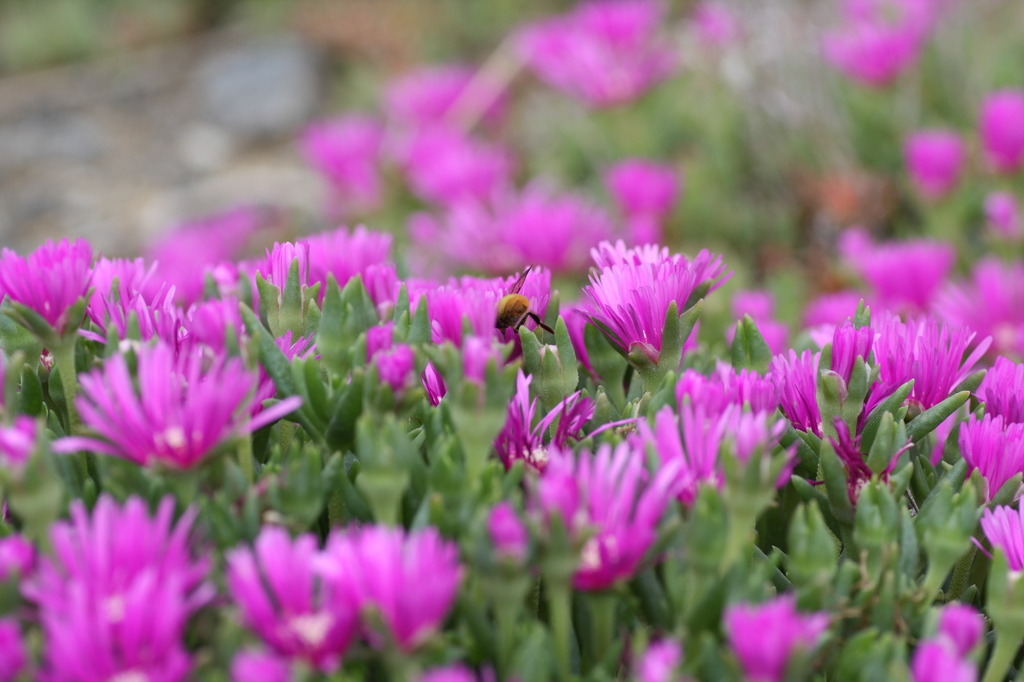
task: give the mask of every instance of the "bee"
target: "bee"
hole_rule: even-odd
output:
[[[508,291],[497,303],[497,313],[496,328],[501,329],[510,328],[516,332],[528,318],[532,319],[539,327],[554,335],[554,330],[543,323],[538,315],[529,310],[529,301],[526,297],[519,293],[531,268],[529,265],[517,280],[509,287]]]

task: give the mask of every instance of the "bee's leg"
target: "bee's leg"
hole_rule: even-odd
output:
[[[523,317],[529,317],[541,328],[549,333],[553,335],[555,334],[554,330],[542,322],[538,315],[532,312],[527,312]]]

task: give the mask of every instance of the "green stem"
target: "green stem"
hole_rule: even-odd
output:
[[[344,499],[338,491],[333,491],[329,497],[327,506],[329,523],[333,527],[344,525],[345,521],[345,504]]]
[[[947,601],[952,601],[959,598],[968,585],[968,578],[973,563],[977,553],[977,548],[972,544],[970,549],[956,564],[954,568],[947,597]]]
[[[68,339],[63,339],[50,350],[59,371],[68,415],[68,436],[80,430],[81,421],[74,403],[78,390],[77,373],[75,363],[75,345],[76,337]]]
[[[237,454],[238,464],[247,482],[251,485],[255,479],[255,472],[254,457],[251,438],[247,433],[240,438]]]
[[[554,580],[549,582],[547,591],[548,595],[550,621],[554,643],[555,656],[558,678],[561,682],[568,682],[571,677],[571,590],[568,581]]]
[[[1016,654],[1018,647],[1019,641],[1002,635],[997,635],[997,639],[993,654],[986,669],[986,672],[982,682],[1001,682],[1005,677],[1006,673]]]
[[[601,662],[601,658],[608,655],[614,641],[616,608],[618,603],[617,595],[608,589],[587,594],[591,617],[592,629],[591,649],[594,655],[591,665],[596,668]]]
[[[500,592],[502,596],[494,599],[493,603],[498,634],[498,654],[497,665],[499,679],[508,679],[511,673],[512,658],[515,650],[518,618],[524,604],[523,598],[530,587],[530,581],[528,576],[524,575],[509,580]]]
[[[279,431],[279,443],[282,456],[286,454],[296,431],[296,424],[283,419],[278,425]]]

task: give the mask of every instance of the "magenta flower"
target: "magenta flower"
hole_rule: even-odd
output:
[[[605,184],[626,221],[630,234],[630,241],[635,244],[654,244],[663,242],[662,225],[672,211],[680,190],[681,180],[671,165],[640,158],[621,160],[607,171],[604,178]]]
[[[1003,417],[986,414],[981,420],[972,415],[960,425],[959,445],[962,455],[968,466],[968,477],[974,469],[978,469],[985,480],[986,500],[991,500],[1006,482],[1018,473],[1024,471],[1024,424],[1016,423],[1007,423]]]
[[[974,608],[966,604],[954,602],[943,607],[939,619],[937,636],[950,644],[957,655],[962,656],[967,656],[981,640],[986,628],[984,617]]]
[[[795,598],[791,595],[778,597],[761,605],[738,604],[726,608],[723,618],[723,625],[732,650],[736,655],[745,676],[751,682],[783,682],[787,663],[797,650],[812,651],[818,644],[829,625],[829,617],[827,613],[799,614],[795,607]]]
[[[495,342],[492,335],[486,337],[468,336],[463,340],[462,352],[463,368],[463,378],[483,386],[486,382],[486,374],[488,366],[492,361],[499,369],[502,365],[504,360],[500,348]]]
[[[390,120],[408,126],[417,127],[444,122],[450,115],[453,107],[466,93],[467,88],[474,78],[473,68],[461,65],[441,65],[437,66],[421,66],[388,84],[385,90],[383,106]],[[486,92],[472,93],[480,97],[487,97],[488,101],[485,117],[489,122],[495,122],[503,116],[505,102],[503,97],[489,86]]]
[[[719,413],[731,404],[741,407],[746,405],[754,412],[773,412],[779,405],[778,391],[772,382],[771,378],[746,369],[738,371],[727,364],[719,362],[715,372],[709,377],[691,369],[685,370],[676,385],[676,393],[677,404],[681,404],[687,395],[693,404],[704,404],[711,413]]]
[[[77,326],[81,320],[67,320],[67,314],[72,305],[86,294],[90,283],[92,248],[87,241],[80,239],[72,243],[65,239],[55,244],[50,239],[25,258],[5,247],[0,253],[0,298],[7,295],[12,301],[23,305],[40,315],[61,336],[68,324]]]
[[[500,297],[489,292],[462,288],[453,283],[427,291],[428,314],[431,320],[432,341],[439,344],[449,340],[460,347],[464,344],[464,319],[468,320],[473,336],[486,338],[493,335],[497,318],[496,304]]]
[[[35,550],[31,542],[19,535],[12,535],[5,538],[0,538],[0,583],[15,575],[23,578],[31,574],[34,568],[36,556]]]
[[[0,465],[13,469],[17,471],[28,461],[35,449],[38,429],[36,419],[26,415],[17,415],[11,425],[0,425]]]
[[[650,262],[639,264],[625,262],[601,266],[601,261],[611,256],[607,251],[601,257],[595,252],[595,259],[603,269],[590,275],[590,284],[583,289],[589,300],[577,311],[603,331],[610,341],[623,353],[642,352],[657,365],[661,352],[665,317],[671,303],[675,302],[680,313],[686,309],[687,302],[698,286],[706,282],[710,285],[709,292],[719,287],[727,279],[721,257],[702,250],[692,262],[681,256],[665,258],[656,263]],[[637,251],[628,258],[636,259],[647,258],[650,253]]]
[[[1024,423],[1024,365],[1015,363],[1001,356],[996,359],[994,366],[988,370],[976,394],[985,402],[986,415],[1002,417],[1007,424],[1016,423]]]
[[[871,327],[856,328],[850,320],[836,328],[833,336],[831,370],[843,378],[844,384],[848,385],[856,362],[858,357],[863,362],[870,362],[871,354],[875,333]]]
[[[567,329],[577,360],[592,377],[598,376],[590,361],[589,354],[584,341],[584,333],[587,321],[584,317],[572,312],[579,304],[563,304],[559,312],[566,325]]]
[[[382,287],[375,286],[377,280],[387,273],[387,266],[391,266],[390,253],[393,239],[390,234],[371,231],[360,225],[353,230],[343,227],[309,236],[303,240],[308,246],[308,284],[322,283],[318,301],[322,304],[326,291],[328,275],[333,275],[340,288],[344,288],[350,279],[360,274],[372,300],[378,306],[386,302],[394,302],[397,297],[398,290],[396,277],[393,285],[387,283]]]
[[[225,213],[178,225],[165,234],[149,248],[146,254],[147,261],[155,263],[155,271],[143,284],[143,293],[151,301],[163,287],[173,287],[175,300],[187,306],[202,299],[205,285],[205,273],[224,261],[233,260],[240,254],[248,241],[263,222],[261,216],[255,209],[242,207]]]
[[[969,328],[975,331],[979,338],[992,337],[991,351],[998,354],[1021,354],[1024,350],[1024,263],[1017,261],[1006,263],[995,257],[981,258],[973,267],[972,280],[947,287],[937,299],[935,307],[937,314],[948,323]]]
[[[912,179],[918,190],[928,199],[940,199],[958,186],[966,158],[966,150],[962,139],[957,133],[946,130],[923,130],[911,134],[904,142],[904,157]]]
[[[853,316],[863,296],[860,292],[852,291],[842,291],[838,292],[820,295],[808,303],[804,311],[804,326],[813,327],[823,325],[830,325],[834,326]]]
[[[404,343],[391,348],[379,351],[375,356],[373,362],[377,369],[380,380],[391,387],[395,394],[403,391],[411,385],[411,380],[415,370],[415,354],[412,348]]]
[[[919,645],[915,651],[911,661],[910,670],[912,682],[977,682],[977,670],[973,661],[961,658],[943,642],[927,640]]]
[[[186,334],[185,341],[189,347],[206,346],[216,354],[223,354],[228,347],[227,342],[229,333],[233,333],[236,341],[241,342],[246,336],[238,299],[230,297],[221,299],[212,299],[191,306],[187,312],[184,324]]]
[[[994,233],[1001,238],[1011,240],[1019,239],[1024,231],[1020,207],[1015,196],[1008,192],[994,192],[986,196],[984,203],[984,212],[989,225]]]
[[[300,146],[303,154],[307,160],[329,182],[332,192],[330,214],[345,216],[356,213],[363,213],[376,209],[382,200],[383,183],[380,173],[381,146],[384,133],[382,124],[370,116],[353,114],[338,119],[313,123],[301,135]]]
[[[819,437],[823,435],[821,418],[817,402],[817,383],[819,354],[806,350],[799,356],[791,349],[788,354],[776,356],[770,364],[770,375],[779,393],[781,411],[797,430],[813,433]]]
[[[738,19],[725,4],[708,0],[704,0],[694,8],[691,21],[699,39],[705,47],[720,49],[725,48],[740,38],[742,34],[742,28]]]
[[[105,682],[112,679],[144,679],[156,682],[176,682],[186,678],[192,663],[183,642],[186,624],[191,615],[214,596],[214,588],[204,581],[210,564],[206,559],[194,559],[187,541],[196,513],[190,509],[172,527],[174,500],[166,497],[151,517],[143,500],[131,497],[121,508],[108,495],[102,495],[90,516],[80,500],[71,503],[71,521],[53,524],[50,533],[54,556],[42,559],[35,575],[21,587],[25,596],[37,604],[44,637],[45,662],[41,679],[68,682]]]
[[[489,535],[494,546],[495,552],[500,556],[507,557],[517,562],[521,562],[526,558],[529,542],[529,535],[526,527],[509,502],[505,501],[497,504],[492,508],[488,516],[487,525]]]
[[[437,407],[441,399],[447,394],[447,389],[443,378],[436,368],[432,363],[428,362],[421,376],[421,382],[426,393],[428,400],[432,406]]]
[[[984,150],[992,166],[1000,173],[1012,173],[1024,166],[1024,91],[1011,89],[992,92],[988,94],[982,104],[979,120],[979,131]]]
[[[15,682],[18,678],[19,674],[28,662],[28,655],[22,639],[20,629],[17,622],[13,620],[0,619],[0,682]]]
[[[546,83],[575,97],[594,108],[608,107],[630,102],[672,74],[676,66],[676,55],[658,32],[664,22],[663,6],[655,0],[606,0],[585,2],[566,14],[550,18],[525,27],[515,38],[518,50],[531,69]]]
[[[80,377],[83,393],[75,400],[83,421],[98,437],[69,436],[58,440],[52,445],[55,451],[64,453],[89,450],[123,458],[144,466],[160,465],[176,469],[186,469],[197,465],[217,446],[232,438],[241,437],[295,410],[301,403],[301,398],[293,396],[262,412],[254,419],[250,419],[257,376],[245,369],[238,358],[216,358],[206,368],[200,355],[191,355],[176,359],[172,349],[162,343],[138,348],[138,391],[134,386],[125,357],[119,354],[108,359],[102,367]]]
[[[876,244],[868,242],[852,253],[847,249],[846,258],[848,264],[872,286],[875,309],[888,309],[898,313],[917,313],[929,310],[936,296],[955,260],[955,249],[950,244],[924,239]]]
[[[292,682],[291,666],[288,661],[273,654],[259,651],[247,650],[236,654],[232,661],[231,668],[231,682]]]
[[[454,664],[446,667],[432,669],[426,672],[420,677],[418,682],[477,682],[477,678],[470,669],[460,664]]]
[[[822,40],[822,49],[826,60],[850,78],[864,85],[875,87],[888,85],[915,62],[931,30],[934,9],[930,0],[845,0],[842,7],[844,22],[840,27],[826,33]]]
[[[860,432],[851,435],[849,427],[843,419],[837,416],[834,421],[838,439],[829,438],[836,454],[843,464],[846,471],[848,497],[852,505],[856,505],[862,488],[873,478],[874,473],[867,464],[866,455],[862,453]],[[879,478],[887,482],[900,455],[912,446],[912,442],[909,440],[894,451],[884,471],[880,473]]]
[[[985,535],[993,547],[997,547],[1001,549],[1006,557],[1010,569],[1016,572],[1024,571],[1024,510],[1006,506],[997,506],[993,509],[985,508],[980,523]]]
[[[97,298],[95,293],[86,311],[96,330],[81,328],[78,333],[83,337],[102,343],[106,342],[108,333],[112,328],[118,339],[125,340],[133,330],[132,321],[137,325],[139,338],[144,341],[157,338],[174,347],[178,347],[182,339],[185,314],[174,302],[174,288],[160,290],[150,301],[141,291],[113,293]]]
[[[639,682],[673,682],[677,679],[676,670],[682,661],[683,655],[682,648],[675,640],[664,639],[650,644],[639,661],[637,676]]]
[[[460,130],[445,126],[435,125],[418,130],[402,143],[397,153],[410,188],[415,195],[426,202],[445,207],[453,207],[468,201],[483,202],[510,188],[513,160],[510,152],[496,144],[473,138]]]
[[[156,265],[147,266],[143,258],[127,259],[110,259],[100,256],[93,265],[90,281],[92,292],[86,313],[93,318],[96,310],[102,311],[102,299],[109,297],[112,292],[121,297],[125,297],[142,292]]]
[[[255,264],[255,272],[262,276],[265,281],[276,286],[283,291],[279,295],[279,303],[287,282],[288,274],[293,263],[297,261],[298,265],[298,277],[300,285],[304,287],[309,285],[310,253],[311,248],[308,242],[301,241],[296,243],[288,242],[281,243],[275,242],[272,248],[267,248],[265,258]]]
[[[292,540],[284,529],[267,525],[259,534],[252,549],[243,546],[227,553],[227,584],[232,597],[240,607],[245,624],[278,654],[289,659],[302,659],[326,673],[334,669],[357,631],[358,611],[350,578],[342,571],[331,571],[329,575],[317,575],[316,568],[318,550],[316,537],[306,534]]]
[[[374,612],[381,620],[388,633],[370,632],[371,643],[380,647],[383,641],[391,641],[406,653],[413,651],[428,640],[439,629],[455,598],[462,574],[458,561],[458,545],[443,539],[432,526],[409,534],[400,529],[377,526],[370,526],[345,532],[332,532],[320,561],[320,573],[324,578],[350,581],[361,613]]]
[[[468,266],[494,274],[502,274],[532,265],[545,267],[557,272],[579,272],[587,269],[589,250],[602,240],[610,238],[614,232],[611,219],[604,210],[582,197],[571,193],[555,194],[541,184],[535,183],[518,192],[504,192],[489,202],[466,202],[452,207],[439,219],[422,214],[413,217],[410,228],[414,241],[426,251],[434,252],[456,265]]]
[[[517,391],[509,405],[507,421],[494,443],[497,454],[506,467],[510,468],[517,461],[522,460],[527,465],[537,470],[543,470],[549,459],[549,448],[561,449],[569,444],[569,440],[580,438],[583,426],[593,417],[595,406],[594,401],[577,391],[563,400],[534,425],[538,397],[531,400],[529,387],[533,377],[527,376],[520,370],[517,377]],[[555,434],[547,445],[544,438],[555,419],[559,420]]]
[[[880,367],[879,382],[873,391],[868,410],[908,380],[914,379],[914,385],[908,401],[922,410],[929,409],[948,397],[952,390],[971,373],[990,345],[990,339],[982,340],[967,358],[962,359],[976,334],[964,328],[952,327],[929,316],[904,322],[894,315],[886,314],[876,317],[875,329],[879,333],[874,346],[875,358]]]
[[[572,538],[590,532],[582,548],[574,579],[574,588],[584,591],[604,590],[632,577],[656,537],[659,523],[669,503],[678,491],[679,464],[666,465],[653,475],[646,470],[643,450],[623,442],[614,448],[604,443],[593,455],[585,451],[577,455],[567,452],[555,452],[533,489],[528,491],[531,507],[549,521],[554,514],[559,514]]]

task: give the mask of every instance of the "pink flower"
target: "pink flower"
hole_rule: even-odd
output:
[[[72,243],[65,239],[55,244],[50,239],[25,258],[5,247],[0,254],[0,297],[6,295],[14,302],[21,304],[39,314],[58,334],[62,334],[69,323],[77,326],[80,320],[67,320],[68,309],[87,293],[91,276],[92,249],[87,241],[80,239]]]
[[[924,239],[872,244],[869,240],[852,253],[847,249],[845,261],[872,286],[875,310],[888,309],[898,313],[917,313],[929,310],[956,257],[955,250],[951,244]]]
[[[959,445],[962,455],[968,466],[968,477],[974,469],[978,469],[985,481],[986,493],[986,500],[991,500],[1004,484],[1018,473],[1024,471],[1024,424],[1016,423],[1007,423],[1003,417],[986,414],[981,420],[972,415],[960,425]]]
[[[781,410],[796,430],[813,433],[819,437],[823,435],[821,418],[817,402],[817,383],[819,354],[806,350],[798,356],[794,350],[789,350],[788,354],[776,356],[770,364],[770,375],[779,393]]]
[[[685,396],[689,396],[692,403],[700,403],[706,405],[710,411],[717,413],[723,411],[729,403],[740,407],[747,406],[754,412],[773,412],[779,405],[778,391],[772,382],[771,378],[746,369],[738,371],[727,364],[720,362],[710,377],[691,369],[684,370],[676,386],[676,403],[681,404]]]
[[[529,535],[525,525],[520,519],[509,502],[505,501],[497,504],[489,512],[487,524],[488,532],[498,556],[506,556],[517,562],[521,562],[526,558],[529,542]]]
[[[663,639],[649,645],[639,662],[637,676],[640,682],[675,682],[677,668],[681,664],[683,655],[681,647],[675,640]]]
[[[0,424],[0,465],[18,470],[27,462],[36,448],[37,430],[37,423],[35,419],[26,415],[17,415],[10,426]]]
[[[96,330],[80,328],[79,333],[82,337],[102,343],[107,342],[109,333],[112,329],[119,340],[126,340],[136,327],[140,338],[144,341],[157,338],[177,348],[182,340],[183,326],[186,316],[174,302],[174,288],[162,289],[149,301],[142,291],[130,291],[112,292],[97,299],[94,294],[87,312]]]
[[[914,133],[907,138],[904,144],[904,155],[911,177],[919,191],[929,199],[939,199],[954,189],[959,183],[966,157],[966,149],[960,136],[955,132],[944,130],[925,130]]]
[[[1024,231],[1020,207],[1014,195],[1008,192],[993,192],[986,197],[984,203],[984,211],[986,218],[994,233],[1002,238],[1012,240],[1019,239]]]
[[[974,608],[966,604],[954,602],[943,607],[940,616],[937,636],[945,639],[959,656],[967,656],[981,640],[986,628],[983,616]]]
[[[580,438],[583,426],[594,416],[595,402],[578,391],[567,397],[534,425],[534,416],[537,408],[538,398],[531,399],[529,387],[533,377],[527,376],[520,370],[517,379],[517,392],[510,403],[506,424],[495,440],[495,451],[508,469],[517,461],[521,460],[534,469],[543,470],[549,460],[549,448],[561,449],[568,445],[570,439]],[[545,437],[556,418],[558,422],[556,431],[549,444],[545,444]]]
[[[849,77],[864,85],[878,87],[887,85],[914,63],[930,32],[933,20],[933,10],[930,0],[845,0],[843,5],[844,25],[823,35],[822,48],[826,60]]]
[[[426,672],[419,678],[419,682],[477,682],[477,678],[470,669],[460,664],[454,664],[441,668],[435,668]]]
[[[695,7],[691,20],[696,30],[698,37],[705,47],[721,49],[735,42],[741,35],[742,31],[739,21],[730,9],[724,4],[710,0],[704,0]]]
[[[964,359],[965,354],[976,334],[962,327],[952,327],[929,316],[904,322],[894,315],[885,314],[876,318],[875,327],[878,334],[874,347],[875,358],[880,367],[879,382],[871,393],[875,400],[869,401],[868,410],[908,380],[914,379],[914,385],[908,401],[923,410],[933,407],[950,395],[951,391],[970,374],[989,346],[991,340],[985,339]]]
[[[995,257],[981,258],[975,265],[970,281],[948,286],[937,299],[935,305],[936,313],[947,322],[973,329],[979,337],[991,337],[993,354],[1024,353],[1024,263],[1017,261],[1006,263]]]
[[[384,94],[384,108],[390,120],[401,124],[416,127],[444,122],[451,112],[452,108],[466,92],[467,87],[474,79],[474,69],[461,65],[440,65],[436,66],[421,66],[388,84]],[[489,90],[486,94],[492,99],[484,117],[493,123],[502,117],[505,99]]]
[[[383,287],[373,286],[386,273],[384,269],[390,266],[390,252],[393,239],[390,234],[371,231],[361,225],[350,231],[344,226],[336,229],[315,234],[302,240],[308,245],[308,284],[322,283],[318,302],[322,304],[326,291],[328,275],[332,275],[342,290],[354,276],[361,276],[371,298],[376,305],[396,300],[398,292],[397,276],[393,284],[382,282]]]
[[[848,385],[858,357],[863,362],[870,361],[875,332],[871,327],[856,328],[850,320],[836,328],[833,336],[831,370],[843,378],[844,384]]]
[[[395,393],[403,391],[410,386],[410,379],[415,369],[415,354],[411,347],[405,344],[401,344],[390,349],[379,351],[373,359],[381,381],[390,386]]]
[[[376,611],[387,630],[386,636],[406,653],[413,651],[428,640],[441,625],[455,598],[462,574],[458,561],[458,546],[441,538],[436,529],[430,527],[408,534],[401,529],[378,526],[370,526],[346,532],[334,531],[329,538],[321,560],[320,573],[325,579],[350,580],[361,612]],[[371,633],[371,643],[380,647],[382,633]]]
[[[985,402],[986,415],[1001,416],[1006,423],[1024,423],[1024,366],[1001,356],[996,359],[994,366],[988,370],[976,394]]]
[[[100,437],[69,436],[54,442],[54,451],[64,453],[89,450],[123,458],[144,466],[160,465],[184,470],[197,465],[218,445],[231,438],[243,436],[295,410],[301,403],[301,397],[288,398],[249,420],[257,377],[245,369],[238,358],[215,358],[207,368],[201,356],[191,355],[176,359],[172,349],[162,343],[137,348],[139,390],[135,388],[125,357],[119,354],[109,358],[102,367],[79,377],[83,393],[75,400],[83,422]]]
[[[566,92],[595,108],[612,106],[632,101],[656,84],[671,75],[676,65],[676,55],[658,33],[663,23],[663,7],[656,0],[605,0],[584,2],[568,13],[532,24],[521,30],[516,41],[519,52],[539,77],[550,85]]]
[[[1024,91],[1011,89],[990,92],[982,103],[979,121],[979,131],[985,152],[992,166],[1000,173],[1012,173],[1024,166]]]
[[[574,577],[575,589],[585,591],[605,590],[633,576],[648,549],[656,538],[658,525],[677,488],[678,464],[664,466],[653,476],[646,470],[643,450],[627,443],[614,447],[604,443],[593,455],[585,451],[577,455],[567,452],[554,453],[533,490],[529,492],[530,505],[548,521],[557,513],[573,538],[589,530]]]
[[[963,659],[942,642],[936,641],[924,641],[915,649],[910,668],[912,682],[977,682],[977,670],[975,665],[971,660]]]
[[[605,183],[622,212],[627,216],[648,215],[658,218],[664,218],[670,213],[677,199],[680,183],[673,166],[641,158],[623,160],[617,163],[606,172]]]
[[[188,547],[188,535],[197,513],[189,509],[172,528],[174,501],[169,496],[160,503],[155,516],[150,516],[145,502],[133,496],[121,508],[108,495],[102,495],[90,516],[81,501],[71,502],[71,522],[57,522],[50,531],[54,557],[43,558],[33,578],[22,585],[24,595],[37,604],[45,642],[45,661],[41,679],[55,682],[105,682],[112,679],[144,679],[156,682],[176,682],[186,677],[192,664],[183,640],[186,623],[193,613],[215,595],[212,586],[204,582],[209,566],[208,560],[194,558]]]
[[[292,682],[291,666],[288,661],[270,653],[251,650],[246,650],[236,654],[231,665],[231,682]]]
[[[627,252],[622,262],[609,265],[601,265],[614,257],[610,245],[605,244],[601,246],[608,251],[595,251],[595,260],[602,269],[590,275],[590,285],[583,288],[588,299],[578,311],[604,332],[613,345],[625,353],[641,350],[656,364],[659,359],[666,313],[674,301],[680,314],[684,311],[691,296],[700,284],[707,282],[711,291],[719,287],[727,279],[721,257],[702,250],[692,262],[681,256],[659,258],[657,262],[646,262],[636,265],[635,260],[650,258],[648,251]]]
[[[32,573],[35,564],[36,554],[33,544],[20,535],[12,535],[5,538],[0,538],[0,582],[5,581],[14,575],[24,578]]]
[[[852,291],[842,291],[834,293],[823,294],[810,301],[804,310],[804,326],[811,327],[822,325],[837,325],[854,315],[863,296],[860,292]]]
[[[1015,509],[1009,506],[997,506],[993,509],[986,508],[983,512],[980,523],[985,534],[992,546],[1000,548],[1006,557],[1010,569],[1017,572],[1024,570],[1024,509]]]
[[[579,272],[586,269],[590,249],[614,233],[611,219],[604,210],[578,195],[569,193],[555,194],[541,184],[535,183],[517,193],[505,192],[486,202],[465,202],[451,207],[439,220],[421,213],[412,219],[410,228],[414,241],[426,251],[439,253],[444,259],[457,265],[469,266],[495,275],[522,269],[528,265],[543,266],[557,272]]]
[[[301,149],[308,162],[328,180],[333,193],[330,206],[332,215],[344,215],[367,212],[377,208],[382,199],[383,183],[380,174],[380,155],[383,132],[382,124],[370,116],[353,114],[338,119],[310,124],[302,134],[300,142]]]
[[[783,682],[787,663],[797,649],[810,652],[815,648],[829,625],[829,617],[827,613],[799,614],[795,607],[795,597],[787,594],[757,606],[742,604],[727,607],[723,617],[723,625],[732,650],[736,655],[746,678],[752,682]]]
[[[447,392],[447,389],[443,378],[432,363],[428,362],[421,376],[421,382],[427,394],[428,400],[432,406],[437,407],[441,400]]]
[[[232,596],[240,607],[245,624],[278,654],[289,659],[301,659],[326,672],[333,670],[355,634],[358,623],[358,610],[350,578],[342,571],[331,571],[329,575],[319,575],[315,569],[319,553],[316,537],[306,534],[292,540],[285,529],[269,526],[261,531],[252,549],[242,546],[227,554],[227,585]]]
[[[0,682],[15,682],[23,668],[27,665],[29,659],[21,635],[20,628],[15,620],[0,619]]]
[[[151,301],[163,287],[174,288],[174,297],[178,302],[189,305],[202,299],[205,285],[205,273],[224,261],[235,259],[262,222],[261,216],[255,209],[243,207],[221,214],[180,224],[165,234],[147,250],[147,261],[155,263],[155,272],[143,283],[143,293]]]
[[[507,189],[511,184],[513,161],[510,152],[498,145],[473,138],[459,130],[445,126],[434,125],[417,131],[401,145],[400,162],[412,192],[422,200],[445,207],[452,207],[467,201],[483,202]]]

